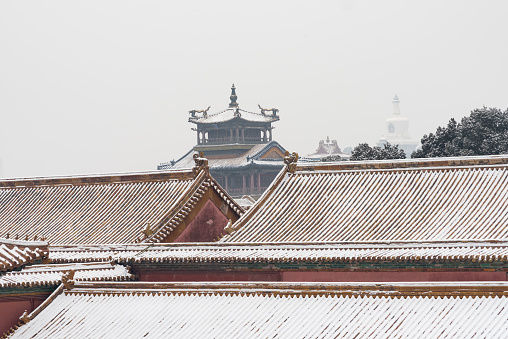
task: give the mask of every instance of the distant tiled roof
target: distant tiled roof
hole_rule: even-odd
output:
[[[337,157],[344,160],[349,160],[350,156],[349,154],[343,153],[337,143],[337,140],[330,141],[328,136],[325,143],[325,140],[320,140],[318,148],[315,153],[306,156],[307,158],[316,159],[320,159],[331,156]]]
[[[508,242],[497,242],[413,243],[402,242],[400,243],[328,244],[233,244],[229,243],[216,244],[157,244],[152,246],[144,245],[114,245],[51,247],[50,258],[55,263],[106,261],[115,260],[122,263],[141,262],[173,263],[193,265],[195,263],[262,263],[307,262],[376,262],[385,261],[408,262],[482,262],[508,262]]]
[[[283,153],[285,150],[277,141],[272,141],[265,144],[257,144],[247,151],[239,156],[219,159],[209,158],[209,165],[211,170],[246,167],[255,164],[265,166],[272,166],[280,169],[283,165],[283,159],[260,159],[259,157],[271,148],[274,147],[278,147]],[[170,162],[162,164],[158,166],[158,170],[175,169],[184,169],[194,167],[194,162],[193,157],[194,151],[191,150],[181,158],[172,164]]]
[[[46,242],[38,241],[22,241],[0,238],[0,272],[13,270],[38,260],[41,260],[48,257],[48,250]]]
[[[240,198],[236,198],[235,201],[246,210],[247,210],[255,204],[255,199],[248,195],[245,195]]]
[[[508,156],[486,156],[481,157],[447,158],[407,160],[303,164],[298,165],[294,174],[284,169],[274,181],[263,197],[239,220],[233,225],[234,231],[220,240],[226,242],[326,242],[421,241],[488,240],[508,240]]]
[[[503,338],[508,331],[508,283],[451,283],[347,284],[223,283],[127,283],[76,283],[70,291],[60,289],[52,302],[45,303],[24,319],[25,324],[15,331],[11,338],[46,337],[59,338],[94,337],[140,337],[159,338],[164,337],[193,338],[277,338],[330,337],[385,338],[391,337],[424,338],[448,337],[459,338]]]
[[[210,114],[206,116],[197,117],[193,117],[189,118],[189,122],[204,124],[214,124],[229,121],[235,119],[240,119],[252,122],[274,122],[279,120],[279,117],[271,114],[265,114],[250,112],[239,108],[240,115],[236,117],[234,108],[230,108],[214,114]]]
[[[182,217],[188,214],[205,191],[210,187],[220,192],[231,207],[241,213],[242,209],[203,171],[197,172],[187,171],[160,171],[144,173],[54,178],[5,180],[0,182],[0,235],[9,233],[31,238],[35,235],[44,236],[50,244],[87,244],[132,243],[144,238],[143,231],[149,222],[154,241],[159,241],[169,234]]]
[[[74,279],[77,281],[119,281],[132,280],[134,277],[125,266],[119,265],[114,265],[107,263],[85,263],[81,264],[59,264],[37,265],[31,266],[24,268],[20,271],[10,272],[0,276],[0,288],[30,287],[39,286],[46,286],[59,285],[62,279],[62,275],[71,270],[75,271]]]

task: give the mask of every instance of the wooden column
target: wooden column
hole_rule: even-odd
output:
[[[242,195],[243,194],[245,194],[246,190],[246,179],[245,175],[242,175],[243,181]]]
[[[252,195],[254,191],[254,174],[251,174],[250,177],[250,195]]]
[[[256,174],[258,175],[258,193],[261,194],[261,179],[260,181],[261,177],[261,174],[260,173]]]
[[[224,184],[225,186],[224,188],[227,192],[228,188],[228,176],[226,175],[224,175]]]

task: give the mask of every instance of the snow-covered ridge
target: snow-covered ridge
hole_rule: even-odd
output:
[[[312,262],[391,261],[470,261],[477,262],[508,261],[508,242],[457,242],[443,243],[434,243],[352,244],[246,244],[239,245],[229,244],[161,244],[157,246],[145,245],[105,245],[94,247],[89,246],[61,247],[51,248],[50,257],[53,262],[87,262],[117,260],[124,263],[135,262],[261,262],[269,263],[286,262]]]

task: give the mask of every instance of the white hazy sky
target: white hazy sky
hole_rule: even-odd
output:
[[[392,111],[391,100],[396,92],[400,97],[402,114],[410,118],[410,133],[417,139],[453,118],[460,118],[482,105],[504,109],[508,108],[508,1],[394,1],[390,0],[356,1],[125,1],[4,1],[0,5],[0,157],[5,177],[20,177],[152,170],[161,162],[179,158],[195,144],[196,138],[188,119],[188,110],[211,107],[211,112],[221,111],[228,105],[231,84],[235,83],[241,109],[255,111],[258,105],[279,108],[281,120],[275,124],[274,138],[289,150],[305,155],[315,150],[320,139],[337,139],[341,147],[354,146],[361,142],[374,143],[383,133],[384,121]]]

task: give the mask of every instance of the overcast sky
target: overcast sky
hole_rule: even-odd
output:
[[[236,85],[240,108],[257,112],[257,105],[279,108],[281,121],[275,123],[274,138],[287,149],[304,155],[314,152],[320,139],[337,139],[341,147],[354,146],[361,142],[374,143],[383,134],[384,120],[391,114],[393,94],[399,95],[402,114],[410,118],[410,134],[417,139],[454,117],[459,119],[475,108],[485,106],[506,109],[508,105],[508,1],[353,1],[109,1],[0,1],[0,152],[4,177],[21,177],[152,170],[160,163],[181,157],[196,143],[196,137],[188,120],[188,110],[210,108],[211,113],[228,107],[231,83]]]

